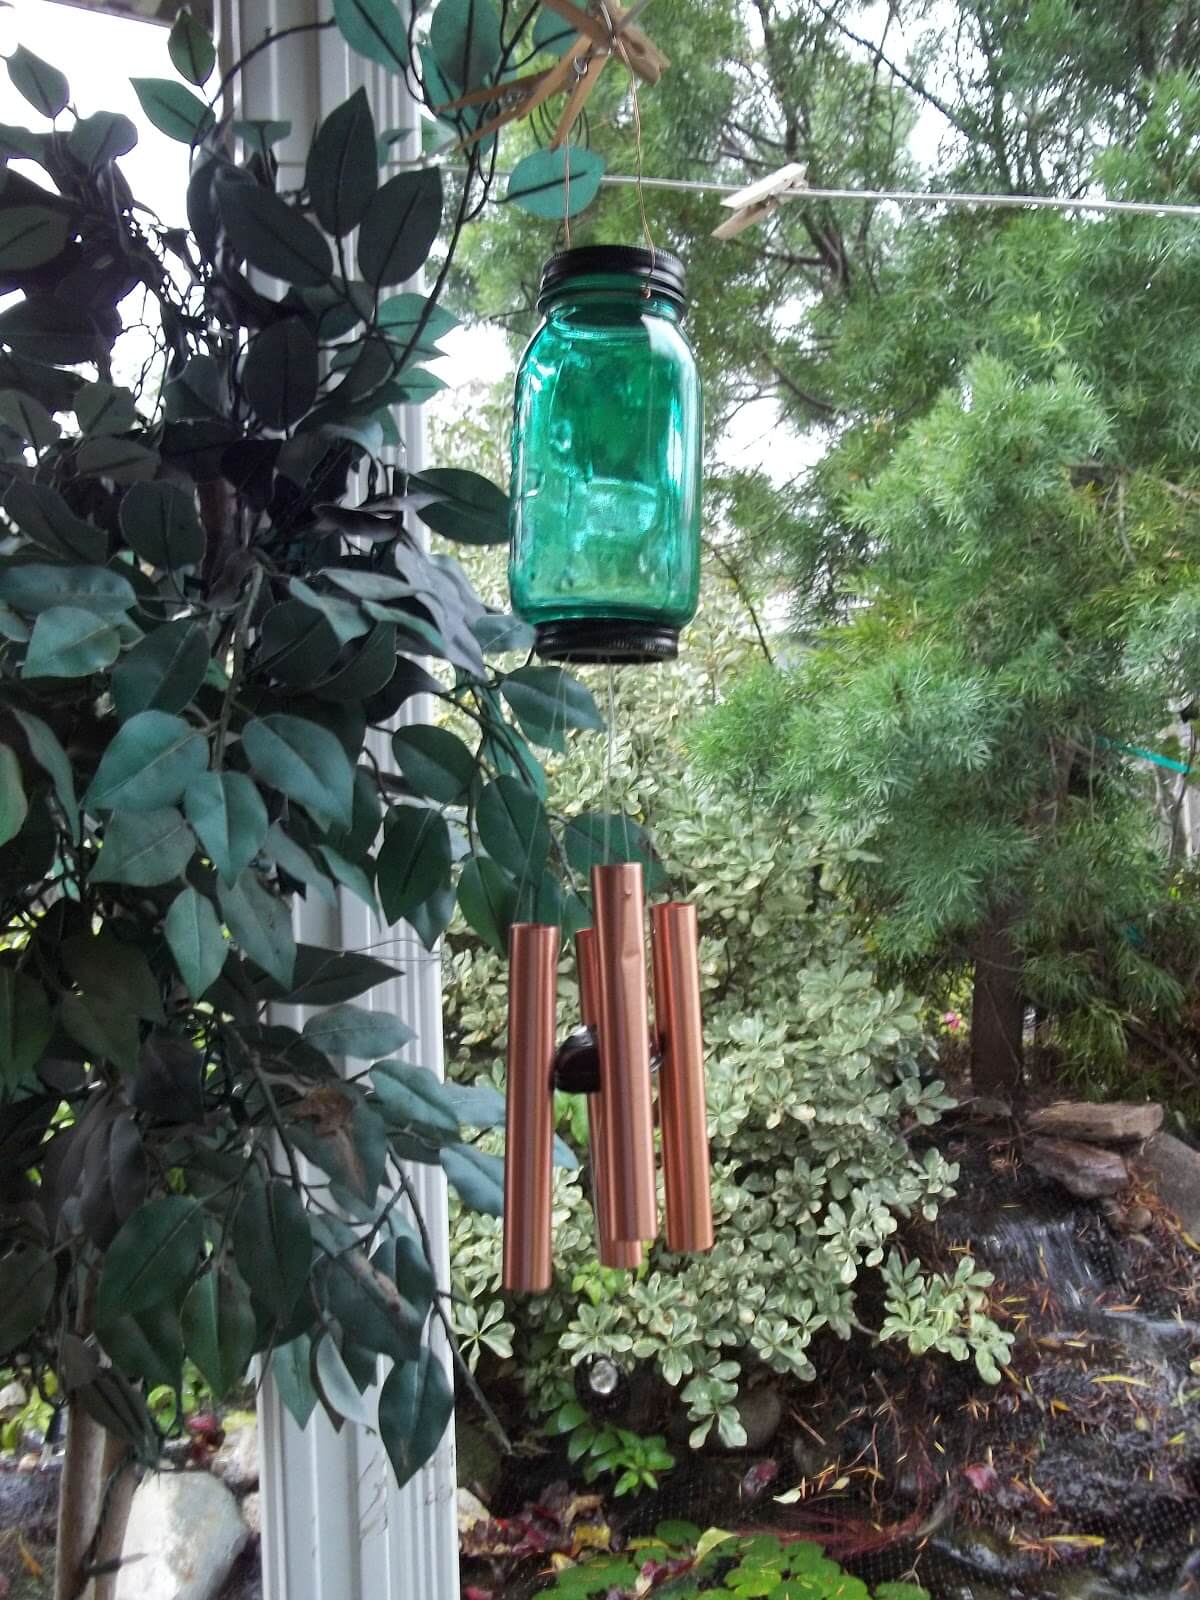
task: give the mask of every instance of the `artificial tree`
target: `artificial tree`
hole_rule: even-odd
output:
[[[0,1354],[43,1384],[50,1373],[69,1414],[56,1582],[61,1598],[112,1583],[129,1492],[164,1443],[145,1396],[193,1361],[219,1397],[259,1358],[302,1425],[319,1404],[340,1424],[391,1363],[378,1398],[378,1429],[401,1482],[432,1453],[452,1406],[430,1327],[448,1322],[404,1162],[440,1162],[466,1204],[499,1209],[499,1165],[462,1138],[477,1108],[426,1069],[395,1059],[411,1036],[403,1020],[356,1003],[395,970],[375,956],[296,943],[294,900],[346,891],[434,947],[455,906],[492,939],[516,916],[574,917],[580,903],[558,873],[533,743],[558,745],[564,728],[600,726],[590,694],[554,668],[493,669],[488,655],[523,643],[522,629],[481,604],[453,558],[424,549],[418,524],[470,545],[506,538],[506,492],[475,474],[446,467],[413,478],[387,464],[397,404],[418,402],[440,386],[425,366],[454,320],[436,300],[462,230],[491,195],[495,142],[470,147],[448,200],[435,164],[380,177],[391,143],[359,90],[315,130],[301,187],[287,191],[271,149],[288,128],[233,109],[242,62],[216,81],[213,40],[184,13],[168,44],[180,77],[135,84],[148,118],[191,149],[187,229],[167,228],[134,199],[118,165],[137,133],[123,116],[74,114],[63,74],[22,48],[7,61],[10,78],[50,127],[0,130],[5,158],[36,163],[36,180],[8,167],[0,194],[0,275],[17,297],[0,314],[0,1186]],[[443,0],[421,33],[389,0],[358,0],[334,9],[348,45],[404,77],[430,108],[506,74],[517,52],[555,46],[529,8]],[[427,693],[457,708],[474,737],[393,723],[408,700]],[[112,381],[129,324],[141,324],[142,378],[130,389]],[[427,125],[445,145],[470,132],[487,105]],[[531,203],[544,206],[570,155],[542,157]],[[440,266],[430,295],[402,291],[440,239]],[[271,1013],[305,1007],[303,1027]]]

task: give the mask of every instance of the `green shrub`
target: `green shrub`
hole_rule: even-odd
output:
[[[509,1305],[516,1358],[533,1406],[546,1413],[574,1396],[568,1364],[599,1356],[653,1365],[686,1406],[697,1448],[713,1433],[727,1447],[745,1442],[737,1401],[742,1373],[757,1363],[801,1381],[815,1377],[808,1348],[822,1328],[847,1340],[859,1319],[856,1297],[863,1270],[883,1268],[886,1316],[878,1335],[976,1362],[990,1380],[1010,1341],[985,1315],[987,1277],[968,1260],[953,1279],[904,1262],[897,1231],[908,1218],[932,1219],[958,1175],[934,1148],[916,1154],[907,1134],[933,1125],[949,1100],[924,1068],[934,1057],[913,996],[899,988],[882,989],[844,907],[822,888],[823,876],[840,868],[805,826],[704,791],[688,759],[690,723],[750,656],[741,609],[727,585],[709,579],[702,613],[676,666],[619,675],[614,737],[574,741],[569,760],[550,770],[551,810],[624,809],[654,837],[669,881],[700,910],[716,1248],[704,1257],[673,1257],[657,1244],[637,1276],[598,1267],[585,1171],[558,1168],[554,1178],[556,1279],[549,1294]],[[502,1084],[506,1002],[501,959],[457,939],[451,930],[445,1004],[452,1075]],[[500,1294],[500,1223],[459,1210],[452,1218],[452,1258],[464,1299],[482,1305]],[[559,976],[560,1031],[579,1014],[570,953]],[[582,1149],[586,1134],[582,1103],[562,1096],[560,1126]],[[501,1149],[500,1132],[483,1135],[486,1148]],[[602,677],[592,686],[603,705],[607,688]],[[464,1338],[475,1333],[457,1309]]]

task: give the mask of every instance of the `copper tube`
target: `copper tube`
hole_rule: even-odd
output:
[[[672,903],[652,907],[655,1016],[662,1049],[659,1103],[663,1150],[667,1246],[674,1252],[710,1251],[714,1243],[704,1069],[697,912],[694,904]]]
[[[556,992],[559,934],[557,927],[525,923],[512,925],[509,942],[509,972],[505,1187],[502,1282],[505,1291],[536,1293],[549,1289],[552,1279],[551,1224],[553,1113],[552,1073],[556,1047]]]
[[[634,1271],[642,1264],[643,1250],[640,1242],[619,1241],[611,1236],[605,1223],[606,1203],[604,1184],[607,1162],[602,1156],[605,1137],[603,1097],[598,1091],[587,1096],[593,1201],[596,1218],[598,1254],[602,1266]],[[577,972],[580,996],[580,1020],[585,1026],[598,1032],[599,985],[594,929],[586,928],[576,934]]]
[[[594,866],[591,877],[594,909],[599,1008],[599,1046],[604,1145],[600,1156],[604,1164],[602,1225],[610,1239],[631,1242],[653,1238],[658,1231],[645,954],[643,878],[639,863]]]

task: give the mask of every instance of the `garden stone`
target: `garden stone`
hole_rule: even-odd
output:
[[[1057,1181],[1071,1193],[1082,1198],[1099,1198],[1117,1193],[1128,1181],[1129,1174],[1125,1161],[1119,1154],[1092,1145],[1064,1139],[1036,1137],[1029,1140],[1025,1149],[1025,1160],[1038,1172]]]
[[[236,1423],[230,1418],[225,1419],[226,1437],[213,1456],[210,1470],[238,1494],[258,1487],[259,1479],[259,1458],[257,1422],[251,1415]]]
[[[750,1453],[758,1453],[769,1444],[777,1432],[783,1417],[783,1405],[778,1389],[767,1382],[751,1388],[738,1397],[737,1412],[746,1434],[746,1443],[739,1448]]]
[[[158,1473],[146,1478],[134,1493],[124,1544],[124,1561],[116,1584],[116,1600],[214,1600],[250,1534],[229,1488],[206,1472]]]
[[[1033,1133],[1098,1144],[1138,1142],[1150,1138],[1161,1128],[1164,1108],[1158,1103],[1118,1103],[1098,1104],[1059,1102],[1030,1112],[1026,1123]]]
[[[1164,1203],[1175,1213],[1186,1232],[1200,1237],[1200,1154],[1171,1134],[1160,1131],[1149,1141],[1141,1153],[1140,1162]]]
[[[463,1536],[467,1534],[476,1526],[491,1521],[490,1513],[474,1493],[468,1489],[460,1487],[457,1492],[457,1516],[459,1535]]]
[[[28,1403],[28,1395],[23,1385],[17,1381],[12,1381],[0,1388],[0,1417],[10,1419],[18,1415]]]
[[[240,1504],[241,1516],[253,1538],[261,1536],[262,1526],[261,1497],[257,1489],[245,1495]]]

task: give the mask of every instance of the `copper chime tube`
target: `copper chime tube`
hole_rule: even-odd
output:
[[[660,1077],[660,1119],[662,1132],[667,1246],[673,1252],[710,1251],[714,1243],[704,1070],[697,913],[694,904],[672,903],[652,907],[655,1014],[663,1055]]]
[[[599,1091],[587,1095],[592,1172],[593,1198],[597,1227],[598,1254],[602,1267],[636,1270],[642,1264],[643,1252],[641,1242],[617,1240],[607,1231],[611,1218],[606,1212],[607,1197],[605,1193],[608,1161],[605,1155],[605,1106],[603,1096]],[[580,998],[581,1022],[599,1036],[599,982],[594,929],[579,930],[576,936],[576,951]]]
[[[552,1281],[552,1217],[553,1067],[556,1049],[556,994],[559,930],[552,926],[519,922],[510,929],[505,1184],[502,1284],[507,1292],[534,1293],[548,1290]]]
[[[601,1084],[604,1176],[601,1184],[606,1232],[616,1241],[633,1242],[655,1237],[658,1231],[645,955],[643,880],[641,865],[633,863],[593,867],[592,875],[599,1010],[599,1051]]]

